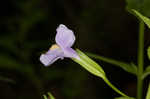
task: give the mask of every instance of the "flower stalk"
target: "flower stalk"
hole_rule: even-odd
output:
[[[141,19],[139,25],[139,35],[138,50],[138,67],[137,82],[137,99],[142,99],[143,85],[143,81],[142,77],[143,73],[144,61],[144,23]]]

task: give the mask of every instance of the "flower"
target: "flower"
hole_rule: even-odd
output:
[[[71,48],[75,41],[75,37],[73,31],[67,28],[65,25],[61,24],[60,24],[58,28],[56,30],[57,34],[56,32],[56,36],[55,38],[56,44],[52,45],[51,47],[46,53],[41,55],[40,57],[40,61],[46,66],[48,66],[55,62],[56,60],[60,59],[64,59],[64,57],[71,58],[75,58],[79,59],[79,57],[74,49]]]

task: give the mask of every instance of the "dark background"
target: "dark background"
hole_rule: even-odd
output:
[[[76,42],[74,47],[86,52],[89,52],[127,62],[134,62],[136,65],[137,53],[138,29],[138,23],[137,19],[126,11],[126,2],[123,0],[55,0],[6,0],[0,3],[0,14],[1,12],[0,21],[0,99],[43,99],[42,95],[50,91],[57,99],[112,99],[115,97],[120,96],[106,85],[103,80],[90,74],[79,65],[75,63],[70,59],[59,60],[53,64],[49,67],[44,67],[39,60],[40,54],[48,50],[51,45],[55,43],[55,39],[56,29],[60,24],[64,24],[75,32],[76,38]],[[119,68],[104,62],[96,61],[102,66],[111,82],[118,88],[119,88],[128,95],[132,96],[136,96],[136,77],[126,72]],[[149,30],[146,29],[145,36],[145,50],[150,44],[150,35]],[[145,65],[149,64],[148,63],[146,53],[145,55],[146,62]],[[149,78],[147,78],[144,85],[146,86]],[[146,90],[146,87],[143,88]]]

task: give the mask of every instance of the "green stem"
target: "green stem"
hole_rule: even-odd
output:
[[[138,67],[137,82],[137,99],[142,99],[143,85],[143,81],[142,77],[143,73],[144,57],[144,23],[141,19],[139,25],[139,35],[138,50]]]
[[[102,79],[106,82],[104,83],[106,83],[115,91],[119,94],[125,97],[131,98],[125,94],[118,89],[112,84],[110,82],[107,78]]]

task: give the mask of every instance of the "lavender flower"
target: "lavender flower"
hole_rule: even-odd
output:
[[[75,58],[79,59],[79,57],[74,49],[71,48],[75,41],[75,37],[73,31],[67,28],[65,25],[61,24],[60,24],[58,28],[56,29],[57,33],[55,38],[56,44],[52,45],[50,49],[46,53],[41,55],[40,57],[40,61],[46,66],[48,66],[55,62],[56,60],[60,59],[64,59],[64,57],[71,58]]]

